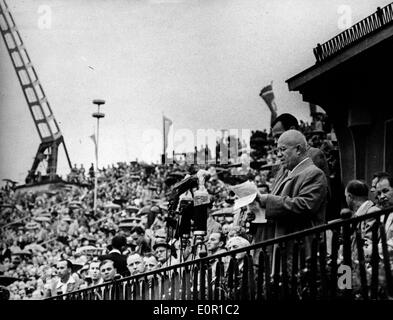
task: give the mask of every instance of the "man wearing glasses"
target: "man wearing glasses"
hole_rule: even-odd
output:
[[[295,232],[307,229],[325,223],[327,195],[328,189],[326,176],[323,171],[316,166],[307,154],[307,143],[303,134],[296,130],[288,130],[283,133],[278,140],[278,155],[280,159],[282,168],[285,172],[273,186],[271,194],[258,194],[258,198],[261,206],[266,208],[266,219],[274,221],[274,236],[275,238]],[[311,243],[310,239],[305,239],[305,244],[306,254],[310,254],[310,247]]]

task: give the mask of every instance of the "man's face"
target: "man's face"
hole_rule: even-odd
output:
[[[298,164],[299,160],[299,156],[296,151],[296,146],[292,146],[287,143],[287,142],[279,140],[278,143],[278,156],[280,160],[283,167],[287,169],[291,170]]]
[[[89,274],[93,281],[96,281],[101,277],[99,265],[99,262],[92,262],[89,267]]]
[[[62,279],[68,276],[71,272],[69,268],[67,266],[67,262],[65,261],[61,261],[57,263],[57,272],[58,276]]]
[[[134,255],[130,255],[127,260],[127,266],[132,276],[133,275],[134,275],[145,272],[144,271],[145,267],[143,259],[139,254],[132,254]]]
[[[392,185],[391,187],[388,179],[382,179],[377,183],[376,188],[376,197],[378,201],[378,205],[383,208],[386,208],[390,206],[393,206],[393,190]]]
[[[278,139],[285,130],[281,122],[279,120],[272,128],[272,135],[275,141],[279,140]]]
[[[157,269],[158,265],[158,260],[153,256],[149,257],[146,257],[143,259],[145,264],[146,272],[152,271]]]
[[[155,253],[156,256],[158,261],[162,263],[166,263],[165,262],[170,256],[170,250],[165,247],[161,246],[160,246],[156,248]]]
[[[144,235],[140,235],[136,232],[135,232],[130,235],[131,239],[131,243],[134,245],[139,245],[141,243],[143,236]]]
[[[114,267],[113,262],[107,262],[100,267],[100,271],[104,281],[109,281],[113,279],[116,274],[116,270]]]
[[[214,252],[219,248],[222,246],[222,242],[220,240],[220,233],[211,233],[207,242],[207,250],[210,251]]]

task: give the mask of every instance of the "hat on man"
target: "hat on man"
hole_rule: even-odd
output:
[[[153,246],[153,250],[157,250],[155,249],[159,247],[164,247],[171,250],[173,249],[173,246],[172,246],[164,240],[158,239],[160,240],[157,240]]]
[[[234,212],[233,214],[233,207],[225,207],[213,212],[212,215],[213,216],[233,216]]]

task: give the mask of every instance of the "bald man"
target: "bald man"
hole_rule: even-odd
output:
[[[277,237],[303,230],[325,223],[327,192],[328,189],[326,177],[323,171],[316,166],[307,154],[307,143],[306,139],[302,133],[296,130],[288,130],[281,135],[278,141],[279,156],[283,169],[287,169],[286,175],[280,176],[273,186],[271,194],[259,194],[258,197],[261,205],[266,208],[266,219],[274,221],[274,235]],[[306,238],[306,252],[309,253],[309,242]]]

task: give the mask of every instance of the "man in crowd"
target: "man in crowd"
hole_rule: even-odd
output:
[[[58,277],[54,278],[52,281],[50,291],[45,294],[48,296],[54,296],[68,293],[79,289],[80,281],[78,277],[72,272],[73,264],[68,260],[60,260],[57,264],[57,273]]]
[[[130,254],[127,259],[127,266],[131,275],[136,275],[145,272],[145,264],[143,258],[139,253],[135,252]]]
[[[157,242],[153,247],[153,249],[158,260],[162,268],[165,267],[171,266],[179,263],[177,259],[171,254],[173,254],[173,250],[172,246],[171,246],[165,242]]]
[[[351,215],[356,217],[380,210],[372,201],[368,199],[369,193],[369,189],[366,183],[362,181],[358,180],[351,180],[347,185],[345,189],[345,196],[348,207],[351,211]],[[372,228],[375,222],[374,218],[368,220],[362,221],[358,226],[360,229],[362,239],[364,239],[364,251],[366,259],[370,258],[371,254]],[[352,250],[353,258],[357,259],[356,239],[353,236],[352,243]],[[331,242],[332,232],[327,233],[328,247],[328,252],[331,247]],[[342,256],[342,248],[339,250],[341,251],[340,255]]]
[[[219,254],[227,251],[223,248],[225,248],[225,237],[223,233],[219,232],[213,232],[215,233],[211,233],[206,244],[207,244],[208,255],[212,255]]]
[[[225,248],[226,243],[226,239],[225,235],[221,232],[215,232],[211,234],[210,235],[206,244],[208,253],[209,256],[227,252]],[[216,259],[215,259],[211,261],[211,267],[213,276],[215,276],[216,272],[216,268],[218,260]],[[228,265],[229,260],[228,257],[225,257],[221,259],[223,261],[224,265],[224,270],[226,270]]]
[[[288,130],[283,133],[278,140],[278,155],[280,159],[282,168],[287,173],[274,181],[271,194],[259,194],[258,196],[261,206],[266,208],[266,219],[274,221],[274,233],[275,237],[286,235],[295,232],[307,229],[324,223],[325,221],[327,194],[328,190],[326,177],[323,171],[314,164],[308,155],[307,150],[307,143],[303,134],[296,130]],[[311,239],[305,239],[306,247],[306,253],[310,254]]]
[[[229,251],[230,251],[250,246],[250,242],[246,239],[242,237],[238,236],[236,236],[229,239],[226,246],[228,250]],[[246,252],[241,252],[236,254],[236,259],[238,262],[239,272],[241,272],[243,268],[244,262],[244,257],[246,256]]]
[[[131,229],[130,235],[131,239],[131,245],[134,249],[134,251],[135,251],[142,255],[146,253],[151,251],[150,245],[150,241],[145,236],[145,231],[143,227],[139,226],[136,226]]]
[[[385,172],[375,172],[371,181],[371,186],[370,190],[372,198],[371,200],[372,200],[375,202],[377,202],[376,193],[376,186],[380,179],[384,177],[389,177],[390,175],[389,173]]]
[[[103,280],[103,282],[107,282],[110,281],[115,280],[117,273],[117,271],[115,267],[114,262],[113,260],[106,259],[101,262],[99,268],[100,268],[100,272],[102,276]]]
[[[159,263],[156,257],[153,253],[147,253],[143,258],[144,263],[145,267],[145,272],[148,272],[156,270],[158,267]]]
[[[114,266],[119,274],[122,276],[129,276],[129,272],[127,266],[127,257],[124,255],[122,253],[127,244],[127,240],[124,236],[120,235],[117,235],[112,238],[112,242],[111,243],[112,249],[109,253],[109,254],[99,257],[101,261],[108,260],[108,259],[113,261],[114,262]]]
[[[378,206],[382,209],[387,209],[385,208],[393,207],[393,177],[388,174],[381,176],[379,180],[376,185],[376,197],[378,202]],[[391,214],[386,214],[384,218],[384,222],[387,240],[393,239],[393,213],[389,213]]]
[[[92,281],[90,285],[91,286],[95,286],[101,284],[103,281],[100,271],[100,262],[98,261],[92,261],[89,266],[88,274]]]
[[[362,181],[358,180],[351,180],[347,185],[345,191],[345,195],[347,204],[349,208],[353,213],[354,216],[362,216],[362,215],[380,210],[372,201],[368,199],[369,191],[367,184]],[[368,240],[371,240],[372,225],[375,220],[371,219],[368,221],[364,221],[361,225],[361,229],[362,237]]]

